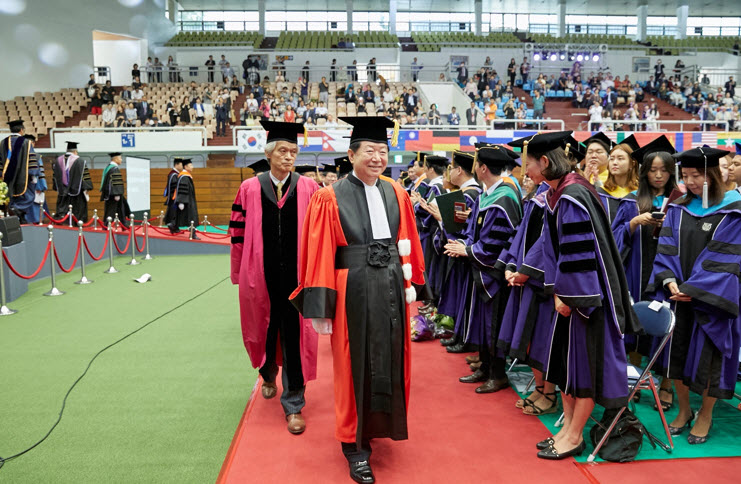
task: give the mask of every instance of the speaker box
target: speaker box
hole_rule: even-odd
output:
[[[15,245],[23,241],[23,238],[18,216],[10,216],[8,217],[0,218],[0,232],[3,235],[2,242],[3,247]]]

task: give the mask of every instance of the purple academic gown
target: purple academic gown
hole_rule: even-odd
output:
[[[426,275],[426,283],[428,287],[432,292],[433,298],[436,302],[439,297],[445,269],[444,261],[448,258],[443,253],[436,250],[434,243],[434,238],[436,233],[439,229],[439,225],[436,219],[421,207],[417,206],[415,210],[415,215],[417,219],[420,241],[423,250],[424,256]],[[429,185],[429,189],[426,197],[427,200],[434,196],[436,197],[444,193],[444,187],[440,184],[436,183]]]
[[[623,334],[628,330],[633,332],[638,330],[636,317],[631,306],[621,259],[613,238],[605,211],[595,191],[584,178],[576,174],[568,174],[555,191],[548,194],[544,223],[545,292],[549,295],[556,295],[573,310],[568,318],[554,313],[556,319],[551,338],[550,356],[545,379],[557,385],[571,397],[594,399],[596,403],[606,408],[618,408],[627,404],[628,389],[626,356],[623,344]]]
[[[670,295],[663,287],[674,279],[680,291],[692,297],[692,301],[675,303],[676,325],[670,342],[657,363],[660,372],[672,379],[681,379],[692,391],[701,394],[707,387],[708,396],[723,399],[732,399],[738,368],[739,349],[741,345],[741,321],[739,317],[739,299],[741,295],[741,284],[739,280],[739,268],[741,264],[741,196],[735,191],[727,192],[723,203],[702,211],[700,201],[696,199],[687,206],[671,204],[661,231],[650,289],[656,288],[656,300],[668,300]]]
[[[523,287],[512,287],[503,317],[497,345],[505,354],[517,359],[542,372],[546,370],[550,343],[550,337],[554,320],[553,315],[554,306],[552,296],[546,296],[543,289],[544,272],[542,235],[545,200],[545,193],[550,187],[544,182],[538,188],[534,197],[525,202],[522,222],[508,250],[503,252],[498,262],[503,266],[502,270],[522,273],[530,277]]]
[[[596,189],[596,190],[608,216],[608,222],[611,223],[615,218],[617,210],[622,198],[615,197],[606,192],[602,187],[601,187]]]
[[[510,292],[501,271],[494,269],[501,251],[508,248],[510,240],[521,220],[521,203],[519,197],[519,192],[513,184],[503,181],[489,196],[485,195],[480,196],[469,217],[465,241],[466,249],[472,270],[472,282],[466,289],[471,292],[469,309],[468,330],[464,338],[464,342],[495,349],[504,304]],[[482,207],[482,200],[489,200],[489,204]]]

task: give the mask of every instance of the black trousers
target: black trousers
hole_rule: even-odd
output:
[[[504,358],[493,355],[488,347],[482,346],[480,351],[481,371],[487,375],[489,379],[501,380],[507,377],[506,372],[506,362]]]
[[[370,441],[363,441],[359,447],[355,442],[349,443],[341,442],[342,450],[344,455],[349,463],[368,461],[371,455],[372,451],[370,444]]]

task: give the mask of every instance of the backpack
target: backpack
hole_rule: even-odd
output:
[[[613,428],[608,438],[597,454],[605,461],[618,462],[629,462],[634,460],[641,448],[644,436],[648,434],[645,428],[634,414],[626,408]],[[595,447],[599,442],[620,409],[606,409],[601,420],[590,429],[590,438]],[[649,441],[654,448],[657,447],[649,436]]]

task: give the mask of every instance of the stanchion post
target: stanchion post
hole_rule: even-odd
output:
[[[85,252],[83,249],[84,242],[83,237],[83,221],[78,221],[80,251],[81,279],[74,284],[90,284],[94,282],[86,277],[85,256]],[[93,216],[97,218],[97,213]]]
[[[143,222],[144,226],[144,235],[145,253],[144,260],[151,260],[154,258],[150,255],[149,248],[149,241],[148,228],[150,225],[148,218],[148,214],[146,211],[143,218],[144,218]]]
[[[69,204],[71,205],[68,205],[68,217],[69,227],[73,227],[73,205]]]
[[[192,221],[190,222],[189,233],[189,240],[193,240],[193,239],[195,235],[195,230],[194,221]]]
[[[93,219],[93,230],[99,230],[98,225],[98,219],[99,221],[98,213],[97,209],[94,210]]]
[[[208,226],[210,222],[208,221],[208,217],[209,216],[205,215],[202,224],[204,227],[204,231],[205,231],[207,226]]]
[[[14,310],[7,307],[6,302],[5,282],[4,273],[4,262],[2,256],[2,251],[3,253],[2,242],[3,235],[0,231],[0,305],[0,316],[3,316],[15,314],[18,310]]]
[[[115,213],[115,217],[113,222],[115,225],[115,230],[118,231],[120,230],[120,223],[119,214],[117,213]]]
[[[110,274],[119,272],[114,266],[113,259],[113,255],[114,245],[112,223],[113,219],[110,217],[107,218],[108,226],[108,234],[109,256],[109,267],[104,273]]]
[[[165,212],[163,211],[161,211],[159,217],[159,226],[160,228],[164,228],[165,227],[164,220],[165,216]]]
[[[141,263],[135,259],[136,252],[135,227],[134,213],[130,214],[130,227],[129,225],[131,239],[130,243],[131,249],[131,254],[132,258],[126,265],[138,265]],[[146,221],[146,214],[145,219]]]
[[[49,235],[49,242],[51,243],[49,259],[51,274],[51,283],[52,287],[48,292],[44,293],[44,296],[60,296],[66,293],[56,288],[56,280],[55,261],[54,256],[55,250],[55,246],[53,238],[53,225],[50,224],[48,227]]]

